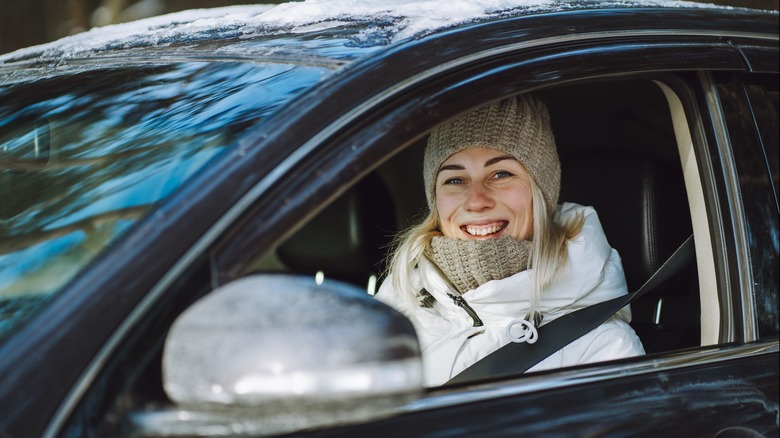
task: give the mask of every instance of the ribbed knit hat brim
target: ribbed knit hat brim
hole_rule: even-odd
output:
[[[549,112],[544,104],[533,96],[526,94],[519,97],[508,98],[479,108],[438,127],[430,134],[424,156],[424,179],[429,209],[435,208],[435,183],[439,168],[450,156],[465,149],[479,147],[494,149],[507,153],[519,161],[529,173],[543,193],[548,214],[552,213],[558,202],[561,175],[559,158],[550,122]]]

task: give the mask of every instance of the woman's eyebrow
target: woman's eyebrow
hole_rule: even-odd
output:
[[[449,165],[445,165],[439,168],[438,173],[445,170],[465,170],[465,167],[461,165],[455,164],[451,164]]]
[[[509,155],[505,155],[496,157],[490,159],[485,162],[484,167],[488,167],[506,159],[510,159],[514,160],[515,158]]]
[[[485,162],[484,167],[488,167],[504,160],[510,159],[512,160],[516,159],[510,155],[501,155],[503,156],[498,156],[490,159]],[[463,165],[455,164],[451,164],[447,165],[444,165],[438,169],[437,176],[441,171],[449,170],[465,170],[465,167]]]

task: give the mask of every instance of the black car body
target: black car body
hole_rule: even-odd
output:
[[[644,357],[430,389],[379,418],[314,427],[310,435],[423,436],[461,435],[628,436],[636,435],[713,436],[719,433],[778,434],[778,246],[778,13],[665,2],[540,2],[417,29],[414,20],[391,7],[345,13],[293,23],[262,21],[267,8],[225,9],[151,20],[141,27],[115,27],[0,56],[0,197],[0,436],[172,436],[241,434],[223,417],[213,420],[221,429],[195,422],[164,393],[161,365],[166,334],[182,312],[211,290],[250,274],[281,270],[307,276],[318,273],[360,286],[376,280],[390,238],[423,210],[420,145],[434,126],[477,106],[514,94],[534,92],[549,104],[563,167],[562,199],[595,205],[611,244],[621,252],[630,290],[638,287],[690,233],[696,242],[696,263],[633,305],[635,326],[649,354]]]

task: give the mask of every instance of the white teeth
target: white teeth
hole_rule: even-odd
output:
[[[466,231],[471,235],[480,236],[484,236],[495,233],[502,229],[502,226],[498,225],[492,225],[488,226],[466,226]]]

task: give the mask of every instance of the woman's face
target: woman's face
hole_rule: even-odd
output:
[[[464,240],[477,240],[495,238],[506,234],[520,240],[527,240],[531,238],[533,221],[531,177],[520,162],[504,152],[486,148],[469,148],[454,154],[444,161],[438,172],[435,189],[436,206],[441,222],[441,231],[446,237]]]

